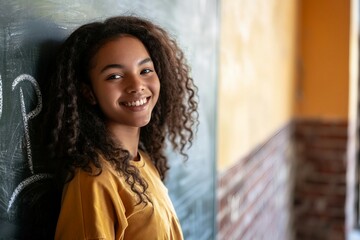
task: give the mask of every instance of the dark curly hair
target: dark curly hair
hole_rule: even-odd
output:
[[[56,172],[57,179],[63,184],[72,179],[76,168],[81,168],[89,173],[93,173],[92,165],[98,169],[95,174],[101,173],[102,166],[100,159],[100,155],[112,164],[139,198],[139,203],[151,201],[146,193],[147,185],[146,181],[142,179],[137,168],[130,163],[132,158],[128,150],[122,148],[106,128],[103,114],[98,107],[90,104],[83,95],[84,84],[90,84],[89,76],[90,62],[98,50],[107,42],[123,35],[131,35],[139,39],[144,45],[150,54],[160,81],[161,89],[158,102],[153,110],[150,122],[145,126],[141,128],[139,148],[148,153],[163,181],[169,168],[164,151],[166,140],[187,159],[186,148],[191,146],[194,135],[193,127],[198,124],[197,99],[197,89],[190,75],[190,70],[183,53],[174,39],[169,36],[165,30],[149,21],[135,16],[121,16],[109,18],[103,22],[95,22],[84,25],[73,32],[62,45],[58,54],[54,73],[51,82],[51,94],[47,119],[53,119],[51,126],[51,152],[57,163]]]

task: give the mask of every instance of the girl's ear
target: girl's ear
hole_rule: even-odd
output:
[[[88,102],[88,103],[92,105],[96,105],[97,103],[96,99],[93,92],[91,88],[88,84],[82,84],[81,88],[81,92],[83,96]]]

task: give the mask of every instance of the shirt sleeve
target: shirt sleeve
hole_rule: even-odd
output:
[[[95,176],[81,170],[76,171],[74,178],[64,187],[62,204],[57,226],[55,237],[56,240],[77,239],[123,239],[124,231],[128,224],[125,214],[124,206],[119,196],[117,187],[112,178],[111,174],[104,169],[100,175]]]

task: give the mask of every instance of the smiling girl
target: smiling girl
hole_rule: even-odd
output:
[[[180,225],[163,181],[169,168],[164,152],[166,140],[186,158],[185,148],[191,145],[193,137],[192,128],[197,121],[197,113],[196,90],[183,54],[173,39],[161,28],[146,20],[130,16],[109,18],[105,21],[87,24],[74,31],[61,47],[56,64],[56,69],[51,82],[53,96],[49,106],[48,116],[53,118],[52,135],[52,154],[57,163],[57,178],[62,189],[61,209],[57,225],[55,239],[183,239]]]

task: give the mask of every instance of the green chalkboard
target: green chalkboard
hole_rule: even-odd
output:
[[[197,137],[193,147],[189,150],[190,158],[184,163],[181,158],[169,149],[168,154],[171,161],[171,169],[166,183],[183,228],[185,239],[214,239],[216,234],[215,225],[215,121],[217,61],[217,0],[194,1],[190,0],[104,0],[100,1],[78,0],[53,1],[49,0],[1,0],[0,5],[0,179],[0,239],[29,239],[37,234],[37,238],[47,238],[46,231],[50,232],[55,223],[43,221],[56,213],[56,203],[51,200],[52,195],[51,191],[52,177],[43,167],[46,160],[42,151],[40,132],[47,131],[36,121],[40,118],[48,94],[46,77],[51,69],[51,63],[57,47],[73,29],[86,22],[123,14],[134,14],[148,18],[161,25],[177,38],[186,54],[192,69],[192,75],[199,88],[200,104],[200,123]]]

